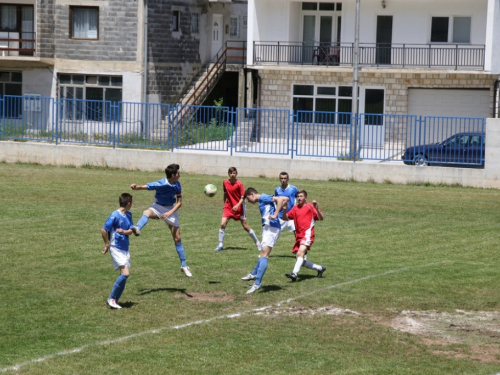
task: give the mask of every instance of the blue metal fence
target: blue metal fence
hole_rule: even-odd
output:
[[[0,97],[0,139],[28,140],[61,143],[75,143],[117,147],[145,147],[173,151],[177,149],[205,151],[216,151],[232,154],[269,154],[284,157],[332,158],[354,160],[402,161],[407,164],[425,165],[430,164],[447,164],[484,165],[485,119],[479,118],[415,116],[416,115],[361,114],[354,118],[351,113],[312,111],[296,111],[254,108],[233,108],[218,106],[195,106],[101,101],[70,99],[55,99],[33,96],[6,96]]]

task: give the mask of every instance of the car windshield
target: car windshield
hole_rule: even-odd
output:
[[[461,134],[463,135],[458,135],[451,137],[442,143],[446,146],[450,146],[455,147],[459,146],[463,147],[468,145],[470,136],[469,135],[465,135]]]

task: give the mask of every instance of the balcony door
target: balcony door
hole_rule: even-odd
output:
[[[362,87],[360,91],[359,106],[360,104],[359,112],[364,115],[361,117],[360,140],[361,147],[378,148],[382,148],[384,145],[385,123],[384,113],[385,101],[385,90],[382,88],[366,88]]]
[[[378,16],[377,19],[376,44],[376,61],[377,65],[391,65],[392,30],[393,31],[393,16]]]
[[[223,45],[223,15],[221,14],[213,14],[212,31],[212,43],[211,56],[213,57],[219,52]]]
[[[318,55],[324,54],[328,54],[328,49],[338,41],[340,37],[341,7],[341,3],[302,3],[302,39],[303,47],[302,58],[303,62],[308,63],[312,62]]]

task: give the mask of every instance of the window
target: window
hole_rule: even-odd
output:
[[[200,14],[198,13],[191,13],[191,33],[199,33],[199,24]]]
[[[431,43],[470,43],[471,37],[471,17],[432,17],[431,26],[431,37],[430,39]]]
[[[0,41],[0,46],[3,48],[22,49],[19,51],[3,51],[3,54],[16,55],[33,55],[34,49],[34,43],[20,41],[10,42],[5,39],[35,40],[34,25],[34,7],[31,5],[0,5],[0,38],[5,40]]]
[[[172,31],[180,31],[180,11],[176,10],[174,10],[172,14]]]
[[[243,28],[247,28],[247,16],[243,16],[242,25]]]
[[[309,122],[339,124],[350,124],[351,119],[352,99],[352,87],[348,86],[325,86],[303,85],[293,85],[292,96],[292,107],[293,111],[339,112],[336,119],[325,113],[316,113],[304,112],[300,113],[298,120],[300,122]]]
[[[71,38],[80,39],[98,39],[98,27],[99,7],[81,7],[71,6],[70,9],[70,22]]]
[[[22,96],[22,72],[4,71],[0,71],[0,97],[4,98],[4,95],[13,96]],[[4,99],[4,107],[0,106],[0,115],[10,118],[18,118],[22,117],[22,106],[19,98],[12,98],[8,97]]]
[[[342,9],[342,3],[328,2],[322,2],[318,3],[312,2],[302,2],[302,10],[306,10],[315,11],[319,9],[321,11],[336,11],[334,10],[341,11]]]
[[[233,37],[239,37],[240,32],[239,31],[239,17],[235,16],[232,16],[230,19],[230,36]]]
[[[114,119],[120,119],[119,113],[112,110],[109,102],[118,102],[122,101],[122,76],[108,76],[69,74],[61,74],[58,76],[59,92],[59,97],[63,102],[63,115],[65,119],[85,119],[97,121],[110,120],[114,113]]]

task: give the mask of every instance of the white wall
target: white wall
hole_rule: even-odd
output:
[[[471,44],[484,44],[486,37],[486,28],[488,0],[386,0],[386,9],[382,8],[380,0],[361,0],[360,43],[374,43],[376,36],[376,20],[378,15],[393,15],[393,43],[404,43],[425,44],[430,41],[431,16],[472,16]],[[288,40],[298,42],[302,38],[299,34],[301,18],[299,11],[301,2],[286,0],[248,0],[250,18],[252,8],[257,13],[252,38],[256,41]],[[355,0],[342,1],[342,42],[353,43],[354,37]]]
[[[92,165],[133,170],[160,171],[167,165],[174,162],[180,164],[183,172],[201,174],[209,173],[219,176],[227,176],[227,165],[233,165],[244,172],[245,176],[257,177],[262,176],[274,178],[283,170],[287,170],[291,175],[313,180],[327,180],[332,179],[353,180],[362,182],[371,181],[379,183],[390,182],[400,184],[414,183],[453,184],[479,188],[500,188],[500,119],[487,119],[486,132],[486,164],[484,169],[443,167],[422,167],[408,166],[401,163],[352,162],[329,159],[310,159],[304,158],[286,159],[278,157],[274,158],[263,155],[231,155],[224,153],[178,150],[172,152],[135,149],[114,149],[110,148],[72,145],[58,145],[39,143],[2,141],[0,149],[0,162],[17,163],[39,163],[43,165],[74,166]]]

